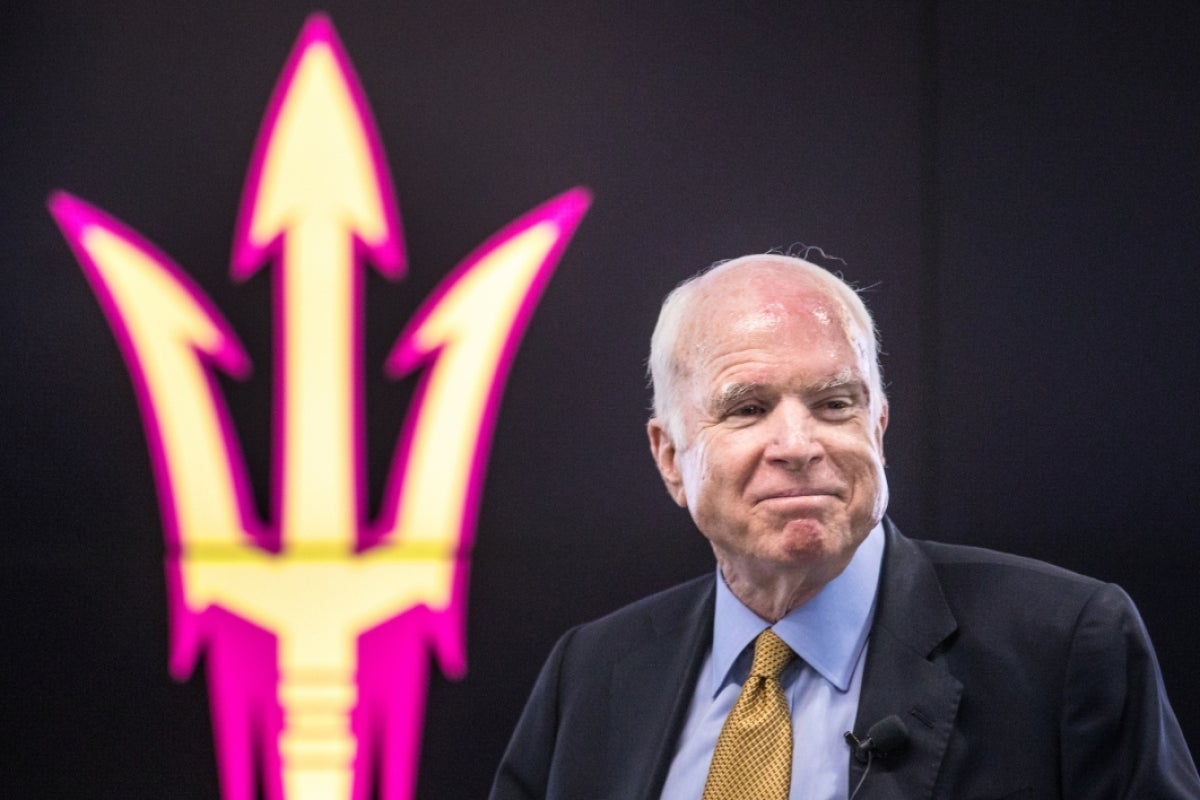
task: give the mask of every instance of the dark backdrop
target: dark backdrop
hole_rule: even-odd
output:
[[[548,288],[517,357],[502,408],[480,518],[469,610],[469,675],[460,683],[432,680],[419,796],[481,797],[541,661],[564,628],[712,567],[702,539],[663,493],[644,444],[644,352],[661,295],[710,260],[804,242],[839,256],[846,276],[865,287],[882,329],[893,421],[887,439],[893,517],[909,535],[991,546],[1049,560],[1124,585],[1141,607],[1185,733],[1200,734],[1200,650],[1196,643],[1198,389],[1200,7],[1193,3],[607,3],[603,4],[439,2],[327,3],[377,117],[401,204],[411,268],[403,285],[369,279],[369,376],[420,299],[469,249],[520,213],[575,184],[591,186],[596,199]],[[265,105],[310,6],[297,3],[43,3],[6,8],[0,45],[0,364],[4,375],[0,496],[5,795],[17,797],[216,797],[216,774],[203,679],[178,686],[168,678],[163,543],[145,443],[128,376],[101,311],[43,205],[49,191],[62,187],[118,216],[173,256],[223,308],[263,376],[271,374],[266,274],[240,287],[228,282],[228,252],[245,170]],[[262,504],[267,478],[269,393],[263,379],[228,391]],[[372,492],[377,493],[411,384],[370,387]]]

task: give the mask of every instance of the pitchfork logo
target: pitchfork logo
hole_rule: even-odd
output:
[[[233,247],[232,275],[244,280],[271,262],[275,302],[275,396],[271,520],[262,521],[254,507],[242,455],[215,373],[246,379],[251,364],[227,321],[181,269],[132,230],[80,200],[60,192],[49,205],[103,305],[132,374],[147,433],[162,508],[171,626],[170,673],[185,680],[205,651],[222,791],[227,800],[251,800],[262,786],[271,800],[404,800],[414,794],[430,654],[452,679],[465,673],[465,618],[468,565],[484,468],[503,383],[528,318],[589,201],[585,190],[570,190],[509,225],[460,264],[425,301],[399,337],[384,366],[391,378],[421,372],[391,466],[378,519],[366,520],[361,320],[364,259],[391,280],[405,272],[400,225],[383,153],[363,94],[329,20],[317,15],[307,21],[272,99],[248,175]]]

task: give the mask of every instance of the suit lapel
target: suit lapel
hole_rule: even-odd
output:
[[[617,762],[624,771],[622,782],[628,789],[621,794],[622,800],[648,800],[658,797],[672,758],[679,733],[690,703],[699,667],[711,643],[715,580],[709,576],[696,581],[696,590],[688,595],[690,602],[659,611],[648,618],[648,639],[614,664],[610,705],[610,730],[616,731],[615,744]]]
[[[861,739],[872,724],[892,714],[900,716],[910,733],[907,746],[889,757],[877,758],[858,798],[876,799],[898,798],[931,798],[955,721],[963,685],[944,669],[929,659],[958,626],[946,603],[933,567],[919,549],[887,520],[888,538],[874,621],[870,637],[855,732]],[[850,786],[852,790],[862,775],[863,765],[850,757]]]

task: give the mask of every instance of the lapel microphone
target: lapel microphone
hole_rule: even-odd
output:
[[[876,756],[882,757],[903,747],[909,740],[908,729],[898,715],[890,715],[872,725],[868,730],[866,739],[861,740],[850,731],[844,733],[845,742],[852,747],[855,758],[861,763],[865,763],[866,767],[849,800],[854,800],[869,773],[873,761]]]

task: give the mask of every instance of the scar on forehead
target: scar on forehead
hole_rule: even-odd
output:
[[[853,323],[853,317],[846,305],[838,298],[825,293],[810,303],[807,310],[821,325],[826,326],[837,324],[849,330]]]
[[[770,333],[778,330],[786,317],[786,311],[781,303],[769,303],[761,308],[738,317],[732,326],[735,333],[742,334]]]
[[[778,330],[793,311],[789,310],[782,302],[770,302],[757,309],[739,316],[732,326],[734,332],[741,334],[772,333]],[[821,303],[810,306],[807,310],[821,325],[828,326],[837,322],[845,322],[846,315],[839,307],[831,311],[827,305]]]

